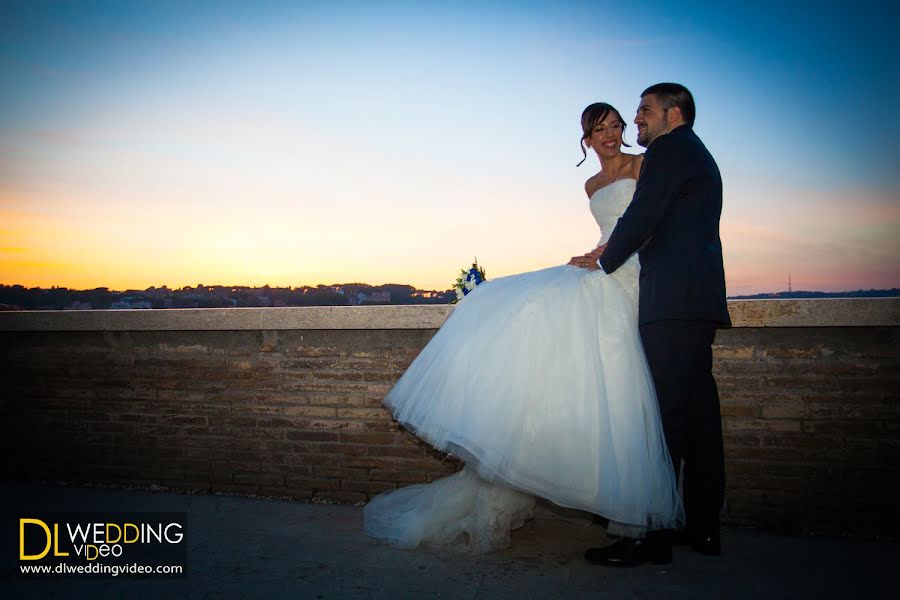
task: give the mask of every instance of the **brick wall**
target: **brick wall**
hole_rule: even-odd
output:
[[[459,467],[399,428],[380,405],[384,396],[434,331],[287,331],[63,332],[0,332],[3,357],[2,437],[5,455],[17,457],[5,465],[11,478],[109,482],[314,498],[356,502],[398,485],[430,481]]]
[[[722,331],[717,335],[714,367],[721,398],[726,455],[728,519],[733,523],[760,525],[772,528],[897,536],[900,531],[900,515],[894,495],[886,490],[900,488],[900,327],[843,327],[839,328],[751,328]]]
[[[459,463],[432,450],[392,422],[380,403],[387,391],[435,331],[436,325],[419,329],[291,329],[90,331],[11,328],[0,330],[0,445],[4,453],[4,476],[9,479],[132,484],[362,502],[383,490],[440,477],[459,468]],[[896,536],[900,530],[898,511],[884,490],[900,485],[900,368],[900,327],[883,325],[862,327],[742,327],[718,333],[714,366],[721,391],[728,475],[728,522],[774,528]]]

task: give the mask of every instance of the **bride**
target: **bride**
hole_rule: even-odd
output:
[[[383,401],[399,423],[436,448],[461,458],[466,464],[460,472],[434,482],[385,492],[373,499],[364,509],[364,530],[371,536],[402,548],[441,546],[483,552],[509,545],[509,531],[533,516],[536,495],[562,507],[587,511],[610,519],[609,533],[641,538],[648,530],[675,528],[683,522],[683,511],[667,449],[653,385],[638,332],[637,307],[639,264],[636,254],[612,274],[579,268],[579,257],[567,265],[486,281],[465,297]],[[594,103],[583,111],[581,147],[585,157],[588,146],[598,155],[602,170],[585,182],[590,209],[606,241],[633,196],[643,157],[622,153],[625,124],[617,110],[606,103]]]

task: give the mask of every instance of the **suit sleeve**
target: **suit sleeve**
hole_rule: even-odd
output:
[[[684,169],[680,167],[679,141],[667,135],[656,139],[646,153],[641,174],[632,201],[619,220],[598,263],[606,273],[612,273],[617,269],[650,238],[677,194],[685,175]]]

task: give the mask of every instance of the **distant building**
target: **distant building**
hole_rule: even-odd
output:
[[[370,293],[358,292],[357,295],[357,304],[363,304],[367,303],[374,304],[390,304],[391,294],[389,291],[374,291]]]
[[[92,310],[92,304],[88,302],[83,302],[76,300],[67,306],[63,307],[63,310]]]
[[[415,291],[410,294],[410,298],[417,298],[428,299],[441,298],[445,292],[430,291]]]
[[[110,308],[113,309],[152,309],[152,305],[149,301],[131,296],[125,296],[121,300],[111,303]]]

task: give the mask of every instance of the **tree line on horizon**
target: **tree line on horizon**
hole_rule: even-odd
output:
[[[445,304],[455,297],[453,290],[419,290],[412,285],[398,284],[371,285],[362,283],[292,287],[199,285],[174,289],[152,286],[144,290],[130,290],[118,291],[103,287],[86,290],[77,290],[64,287],[29,288],[19,285],[0,285],[0,307],[11,310],[133,309],[269,307],[308,306],[343,306],[409,304]]]
[[[456,297],[454,290],[420,290],[411,285],[401,284],[372,285],[361,283],[291,287],[199,285],[172,289],[165,286],[136,290],[117,291],[102,287],[86,290],[77,290],[64,287],[39,288],[0,284],[0,310],[68,310],[91,309],[147,309],[326,306],[446,304]],[[728,299],[780,299],[877,297],[900,297],[900,288],[876,289],[843,292],[789,291],[733,296]]]
[[[842,292],[798,291],[787,291],[746,295],[730,296],[727,298],[737,300],[760,299],[804,299],[827,298],[875,298],[900,297],[900,288],[893,288],[889,289],[880,289],[858,290]]]

